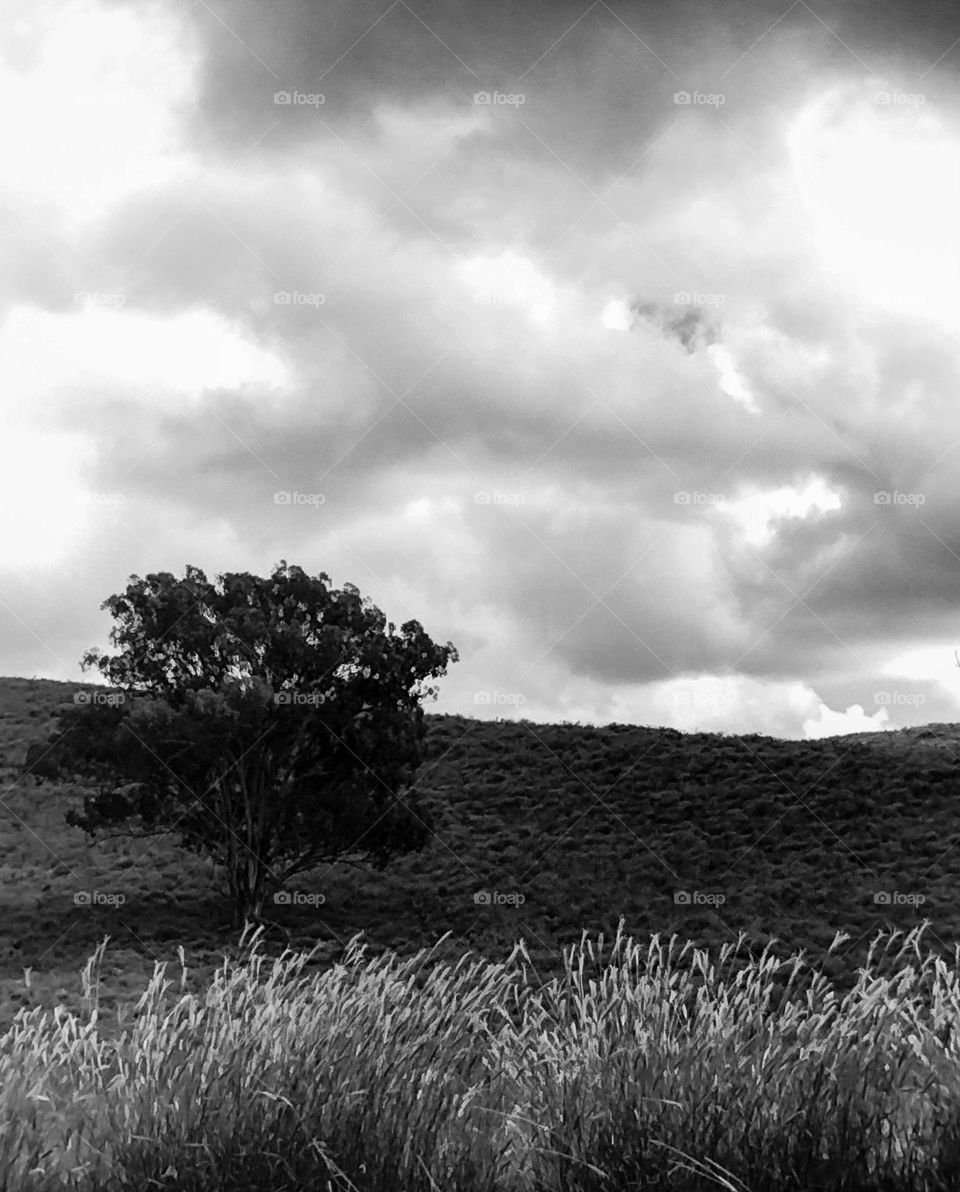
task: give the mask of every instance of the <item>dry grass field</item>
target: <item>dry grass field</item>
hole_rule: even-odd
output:
[[[78,793],[18,775],[28,743],[42,738],[78,686],[10,678],[0,681],[0,857],[0,1030],[16,1026],[0,1041],[0,1189],[55,1188],[70,1169],[77,1188],[588,1189],[600,1188],[920,1189],[935,1169],[954,1188],[952,1106],[958,1085],[952,943],[958,933],[954,725],[865,738],[796,742],[626,726],[598,729],[430,716],[426,755],[417,778],[438,825],[429,848],[378,873],[341,865],[310,873],[252,941],[237,934],[215,871],[166,839],[93,842],[63,821]],[[926,919],[921,948],[917,933],[868,952],[879,931],[912,930]]]

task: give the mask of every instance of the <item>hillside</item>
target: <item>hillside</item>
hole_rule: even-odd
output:
[[[800,742],[621,725],[600,728],[487,722],[428,714],[427,754],[417,781],[437,821],[437,836],[426,851],[376,875],[345,865],[313,872],[293,888],[325,896],[322,906],[278,905],[274,913],[296,947],[327,940],[331,957],[359,930],[372,947],[419,948],[450,930],[447,956],[472,948],[500,960],[521,935],[542,973],[559,971],[559,947],[579,939],[582,931],[614,930],[622,915],[628,932],[642,938],[653,932],[715,946],[746,933],[745,955],[776,936],[784,958],[802,947],[817,964],[839,929],[852,938],[822,965],[835,979],[850,980],[878,930],[931,920],[925,943],[951,957],[960,929],[956,889],[960,875],[960,802],[956,797],[960,725]],[[20,1005],[78,1004],[80,966],[106,933],[111,936],[103,974],[102,1005],[139,994],[158,959],[174,962],[181,943],[197,986],[204,984],[233,940],[228,904],[215,887],[212,868],[163,840],[123,840],[94,845],[62,819],[77,797],[15,776],[30,741],[44,738],[57,706],[82,685],[0,678],[0,911],[0,1027]],[[78,890],[123,897],[122,905],[76,903]],[[878,904],[875,894],[900,895]]]
[[[893,749],[914,748],[925,748],[960,751],[960,724],[936,723],[882,732],[865,732],[846,734],[833,739],[840,744],[869,744]]]

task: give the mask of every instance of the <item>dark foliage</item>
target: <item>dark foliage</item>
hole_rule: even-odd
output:
[[[430,818],[409,789],[419,764],[425,729],[420,701],[437,690],[420,686],[459,658],[452,644],[437,647],[414,620],[397,629],[349,583],[342,591],[330,589],[327,575],[312,578],[282,561],[268,579],[232,572],[211,585],[201,570],[189,566],[183,579],[164,573],[132,578],[127,590],[103,603],[118,623],[110,635],[118,655],[85,654],[83,666],[96,668],[111,686],[75,694],[73,703],[61,707],[58,727],[46,742],[30,747],[24,772],[76,785],[85,792],[83,812],[68,812],[68,822],[93,835],[116,826],[139,835],[176,833],[183,846],[224,866],[238,919],[261,916],[267,889],[324,861],[350,860],[383,868],[393,856],[422,848],[430,835]]]

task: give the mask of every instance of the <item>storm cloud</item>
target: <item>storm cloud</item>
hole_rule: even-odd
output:
[[[83,650],[107,642],[102,600],[149,570],[268,571],[281,557],[359,586],[396,622],[412,617],[461,650],[434,710],[804,735],[955,718],[960,412],[957,405],[960,290],[958,60],[949,6],[602,3],[216,2],[20,3],[0,42],[4,99],[20,118],[6,129],[0,198],[10,226],[0,276],[0,417],[3,423],[0,637],[8,673],[75,679]]]

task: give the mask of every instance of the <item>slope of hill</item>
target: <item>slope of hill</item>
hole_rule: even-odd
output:
[[[601,728],[488,722],[428,714],[427,754],[416,781],[437,820],[437,835],[426,850],[377,875],[344,865],[318,869],[295,884],[291,903],[274,908],[294,947],[327,941],[331,957],[359,930],[372,948],[417,949],[451,932],[442,955],[458,955],[469,948],[500,960],[521,935],[543,974],[560,971],[559,949],[587,932],[614,931],[621,916],[628,932],[644,939],[652,932],[716,946],[745,934],[744,954],[757,952],[775,935],[782,958],[804,947],[810,960],[846,985],[879,930],[932,920],[925,942],[951,959],[960,924],[955,891],[960,875],[960,801],[956,800],[960,725],[799,742],[622,725]],[[233,941],[229,911],[209,866],[163,839],[91,842],[62,818],[78,796],[15,776],[30,742],[44,738],[56,709],[82,685],[0,678],[0,1028],[20,1005],[79,1003],[79,967],[106,933],[111,936],[103,979],[103,1006],[138,995],[158,960],[176,961],[177,945],[184,944],[196,989],[204,985]],[[851,936],[832,956],[824,956],[838,929]],[[321,894],[319,907],[297,899],[297,893]]]
[[[840,744],[857,743],[899,750],[913,748],[953,751],[960,755],[960,724],[942,723],[933,723],[925,725],[880,732],[863,732],[843,735],[832,739]]]

